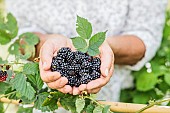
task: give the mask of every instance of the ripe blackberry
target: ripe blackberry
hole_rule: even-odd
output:
[[[85,73],[84,76],[81,77],[80,82],[82,84],[86,84],[91,81],[91,76],[89,74]]]
[[[58,58],[59,57],[66,58],[68,53],[71,52],[71,49],[67,47],[65,47],[61,48],[57,53]]]
[[[102,74],[94,70],[93,71],[91,74],[91,79],[94,80],[98,78],[100,78],[101,75]]]
[[[68,83],[67,84],[71,86],[74,86],[78,87],[82,84],[86,84],[89,82],[98,78],[100,78],[101,73],[100,71],[100,67],[101,63],[100,58],[94,58],[85,53],[79,52],[81,51],[72,52],[70,48],[64,47],[66,48],[62,48],[58,51],[57,56],[53,57],[51,65],[51,71],[56,71],[60,72],[60,73],[62,77],[66,77],[68,79]]]
[[[69,67],[69,63],[62,63],[60,66],[60,68],[65,70]]]
[[[95,65],[99,65],[100,66],[101,65],[101,61],[100,58],[96,57],[94,58],[93,58],[92,62],[93,66],[95,63]]]
[[[84,75],[89,73],[89,70],[87,69],[83,69],[79,71],[79,76],[84,76]]]
[[[67,77],[68,81],[67,85],[74,86],[75,84],[78,80],[79,79],[75,76],[69,76]]]
[[[91,66],[92,65],[91,62],[86,61],[82,63],[81,68],[85,69],[89,69]]]
[[[100,72],[100,65],[95,65],[97,64],[93,65],[92,65],[91,69],[92,67],[92,71],[93,70]]]
[[[66,57],[67,62],[71,63],[75,57],[73,52],[69,52]]]
[[[7,76],[8,76],[6,71],[1,70],[0,73],[0,82],[6,81]]]

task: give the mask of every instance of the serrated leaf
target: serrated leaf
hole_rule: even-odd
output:
[[[102,113],[110,113],[110,106],[112,105],[105,105],[103,109]]]
[[[60,102],[62,106],[63,107],[68,110],[69,110],[74,113],[76,113],[76,106],[75,105],[76,99],[79,97],[67,94],[65,94],[61,99],[60,97]]]
[[[90,39],[89,43],[88,54],[92,56],[96,56],[96,55],[100,54],[99,49],[100,45],[104,42],[105,38],[106,32],[100,32],[96,34]]]
[[[49,93],[45,92],[38,94],[37,100],[35,102],[34,107],[37,109],[42,111],[43,112],[47,111],[50,112],[51,111],[49,107],[50,106],[42,106],[42,105],[44,101],[49,95]]]
[[[76,101],[75,106],[76,104],[76,111],[79,113],[82,111],[85,105],[85,100],[81,98],[77,98]]]
[[[170,73],[168,73],[164,75],[164,79],[167,84],[170,85]]]
[[[88,50],[88,54],[91,56],[95,56],[99,54],[100,54],[100,52],[98,48],[93,47],[89,47]]]
[[[7,70],[7,74],[8,76],[6,80],[7,83],[9,83],[11,78],[13,74],[13,71],[11,70]]]
[[[0,113],[4,113],[4,106],[2,102],[0,102]]]
[[[0,43],[2,44],[6,44],[10,42],[11,40],[12,39],[16,37],[18,33],[18,29],[17,22],[14,16],[10,13],[8,13],[6,18],[5,19],[1,19],[0,26]]]
[[[26,64],[25,64],[23,68],[23,72],[24,74],[28,74],[29,76],[29,74],[34,75],[39,71],[38,63],[28,63]]]
[[[106,36],[106,32],[100,32],[98,33],[93,36],[92,37],[89,42],[89,47],[93,48],[99,48],[100,46],[104,41]],[[93,47],[94,45],[96,47]],[[91,46],[92,46],[92,47],[91,47]]]
[[[86,109],[86,113],[93,113],[94,108],[95,108],[94,104],[89,104]]]
[[[39,90],[41,90],[44,83],[43,82],[39,74],[39,73],[35,75],[27,75],[28,80],[29,80],[33,87]]]
[[[77,20],[76,24],[77,28],[76,29],[77,33],[83,38],[85,39],[89,39],[91,37],[92,31],[92,27],[90,22],[88,22],[88,20],[84,18],[77,16]]]
[[[102,113],[103,109],[101,106],[99,106],[95,107],[95,109],[93,111],[93,113]]]
[[[20,53],[19,48],[20,50],[20,46],[18,42],[14,42],[16,43],[11,44],[9,48],[8,47],[8,51],[10,54],[19,55]]]
[[[85,52],[83,53],[87,52],[87,47],[88,49],[86,40],[80,37],[75,37],[70,39],[72,40],[74,47],[78,50],[84,50],[81,52]]]
[[[4,82],[0,82],[0,94],[4,94],[6,90],[10,87],[10,84]]]
[[[33,107],[23,108],[25,107],[19,106],[18,109],[17,113],[33,113]]]
[[[58,109],[58,104],[57,106],[58,99],[55,99],[55,97],[49,98],[47,97],[44,101],[42,105],[43,106],[49,106],[50,110],[53,111],[57,109]]]
[[[30,100],[34,98],[36,92],[29,82],[26,82],[26,78],[23,73],[17,73],[15,76],[15,78],[11,80],[13,88],[17,90],[21,95],[26,97],[26,99],[27,97],[29,101]]]
[[[38,36],[35,34],[28,32],[22,34],[19,36],[20,40],[21,38],[23,42],[31,45],[35,45],[38,44],[39,40]]]

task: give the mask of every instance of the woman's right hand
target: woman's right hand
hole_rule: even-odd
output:
[[[65,77],[61,77],[60,73],[56,71],[54,72],[53,73],[50,69],[52,60],[53,57],[57,55],[57,51],[61,48],[64,47],[68,47],[74,50],[74,46],[72,44],[71,40],[68,38],[61,35],[54,34],[50,35],[46,35],[40,34],[42,35],[37,35],[46,38],[45,42],[43,44],[40,49],[40,55],[39,53],[40,59],[39,65],[40,71],[40,75],[43,81],[46,82],[49,87],[53,89],[56,89],[64,93],[68,93],[72,94],[73,90],[73,89],[70,85],[66,85],[68,81],[69,80]]]

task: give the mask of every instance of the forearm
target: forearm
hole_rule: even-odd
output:
[[[115,62],[116,64],[131,65],[135,64],[140,60],[142,59],[145,53],[145,49],[146,49],[144,44],[138,37],[131,35],[125,35],[123,36],[115,36],[107,38],[107,40],[109,44],[112,49],[115,56]]]

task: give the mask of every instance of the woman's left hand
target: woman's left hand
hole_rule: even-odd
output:
[[[101,68],[100,66],[101,73],[101,77],[88,83],[89,84],[83,84],[78,87],[79,88],[73,87],[73,95],[75,95],[79,94],[83,91],[87,91],[89,93],[96,93],[100,91],[100,89],[108,83],[113,73],[114,67],[114,55],[112,50],[106,40],[100,47],[99,49],[100,53],[97,57],[99,57],[101,60]]]

